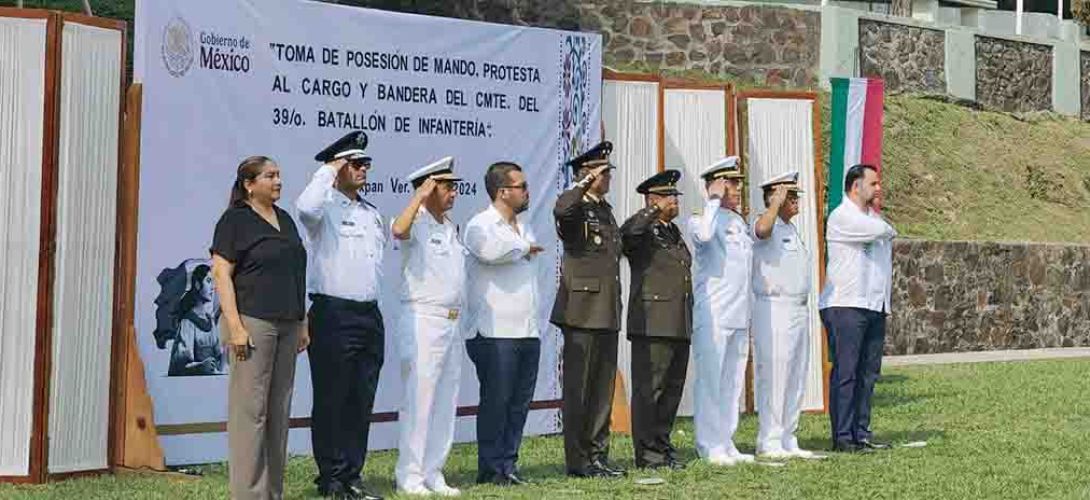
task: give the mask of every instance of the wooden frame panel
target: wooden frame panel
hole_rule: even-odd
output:
[[[123,303],[124,289],[119,288],[125,277],[121,252],[123,240],[126,234],[125,229],[128,207],[124,202],[127,191],[135,185],[138,189],[138,175],[127,178],[126,152],[127,148],[126,123],[127,100],[126,91],[128,80],[127,74],[128,58],[127,50],[128,40],[127,22],[66,12],[59,13],[60,21],[58,30],[63,30],[63,26],[68,23],[83,25],[120,32],[120,71],[118,78],[119,107],[118,112],[118,134],[117,197],[115,204],[116,231],[115,235],[114,290],[112,313],[110,374],[109,389],[106,469],[52,474],[47,474],[47,480],[56,480],[102,474],[111,472],[121,450],[117,445],[117,415],[124,400],[118,399],[117,388],[122,381],[121,376],[124,366],[118,352],[120,343],[118,337],[119,307]],[[133,217],[131,229],[134,243],[136,226]],[[135,253],[132,254],[132,270],[135,277]],[[60,46],[58,46],[57,56],[58,64],[60,60]],[[136,206],[134,198],[131,208],[134,213]],[[48,468],[48,459],[42,465]],[[139,139],[138,134],[135,139],[138,147]]]
[[[123,70],[119,76],[119,92],[124,92],[127,62],[127,39],[126,24],[121,21],[47,10],[0,7],[0,18],[46,19],[45,73],[41,202],[41,224],[39,236],[38,292],[36,300],[36,320],[35,329],[32,436],[29,444],[30,450],[29,474],[25,476],[0,476],[0,482],[15,483],[41,483],[49,480],[100,474],[109,470],[82,471],[58,474],[48,474],[48,439],[52,362],[52,333],[54,318],[53,304],[55,273],[60,112],[61,40],[64,22],[68,22],[121,31],[121,61]],[[107,444],[108,464],[115,452],[112,437]],[[115,383],[117,368],[111,359],[111,387]],[[112,420],[116,403],[111,389],[110,411]],[[124,98],[119,113],[124,117]],[[123,141],[119,141],[119,151],[123,151]]]

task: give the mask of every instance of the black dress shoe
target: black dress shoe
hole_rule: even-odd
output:
[[[686,468],[686,465],[683,463],[675,460],[671,460],[667,460],[662,462],[651,463],[640,466],[640,468],[653,469],[659,469],[682,470]]]
[[[476,482],[478,484],[492,484],[499,476],[495,474],[491,473],[480,473],[477,475]]]
[[[320,478],[316,478],[314,482],[317,488],[317,491],[320,497],[332,497],[334,490],[339,491],[343,489],[339,482],[333,481],[325,481]]]
[[[574,469],[568,470],[567,474],[572,477],[579,478],[610,478],[617,477],[614,472],[601,467],[599,463],[592,463],[592,464],[582,469]]]
[[[348,483],[344,488],[346,492],[352,494],[352,498],[363,500],[384,500],[382,496],[371,492],[364,487],[362,480],[357,478]]]
[[[882,450],[891,449],[892,447],[890,444],[871,440],[869,439],[862,439],[864,440],[857,441],[856,444],[861,447],[866,449],[877,450]]]
[[[494,485],[499,486],[511,486],[514,484],[509,476],[505,475],[495,475],[489,482]]]
[[[834,444],[833,449],[834,451],[844,453],[861,453],[865,452],[869,450],[854,442],[848,441],[839,441]]]
[[[341,483],[337,482],[333,482],[319,487],[319,494],[325,498],[330,498],[334,500],[356,500],[359,498]]]
[[[627,471],[621,468],[615,466],[611,466],[603,460],[597,460],[591,463],[590,468],[595,469],[595,468],[605,472],[605,477],[623,477],[627,475]]]
[[[516,474],[511,473],[505,476],[509,484],[517,486],[524,486],[532,484]]]

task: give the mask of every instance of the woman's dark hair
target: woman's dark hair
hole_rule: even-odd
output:
[[[877,173],[877,170],[874,166],[866,164],[858,164],[849,168],[849,169],[845,176],[844,192],[847,193],[851,191],[852,186],[856,180],[863,178],[867,169]]]
[[[204,287],[204,278],[210,273],[210,267],[205,264],[200,264],[193,269],[190,281],[190,288],[183,295],[178,304],[177,308],[178,317],[181,318],[185,313],[189,311],[200,301],[206,300],[201,293]]]
[[[245,182],[255,180],[260,174],[264,165],[273,161],[271,158],[264,156],[251,156],[244,159],[238,166],[237,171],[236,178],[231,190],[229,201],[229,207],[235,207],[242,206],[248,200],[249,196],[245,186]]]

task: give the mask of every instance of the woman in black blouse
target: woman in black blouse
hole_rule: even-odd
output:
[[[310,343],[304,311],[306,253],[295,224],[289,214],[275,205],[281,194],[280,169],[270,158],[255,155],[241,161],[228,206],[216,226],[212,246],[213,277],[221,303],[220,333],[231,358],[228,423],[230,488],[232,499],[278,499],[282,497],[289,419],[297,355]]]

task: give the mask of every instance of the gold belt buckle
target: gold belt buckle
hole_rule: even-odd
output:
[[[449,309],[448,312],[447,318],[450,320],[455,320],[458,318],[459,314],[459,310],[455,309]]]

